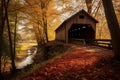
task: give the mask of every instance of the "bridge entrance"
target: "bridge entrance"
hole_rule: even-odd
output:
[[[95,38],[95,32],[91,25],[87,24],[73,24],[69,30],[68,33],[68,38],[69,42],[79,42],[77,43],[82,42],[83,44],[87,43],[85,44],[91,44]]]

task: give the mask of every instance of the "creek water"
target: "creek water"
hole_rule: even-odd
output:
[[[37,52],[37,48],[35,47],[33,47],[27,50],[27,57],[20,62],[17,66],[17,69],[21,69],[28,65],[32,64],[33,63],[33,59],[35,56]]]

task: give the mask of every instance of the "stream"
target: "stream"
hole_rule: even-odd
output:
[[[32,64],[33,63],[33,59],[35,56],[37,52],[37,48],[35,47],[33,47],[27,50],[27,57],[20,62],[17,66],[16,68],[19,69],[21,69],[28,65]]]

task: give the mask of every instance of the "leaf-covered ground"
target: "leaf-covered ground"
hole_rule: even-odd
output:
[[[86,50],[77,46],[74,46],[74,50],[67,54],[59,58],[54,60],[55,61],[50,62],[45,65],[41,67],[37,70],[35,71],[31,74],[23,78],[23,80],[120,80],[120,62],[112,59],[111,58],[109,55],[106,55],[99,52],[95,52],[88,50]]]

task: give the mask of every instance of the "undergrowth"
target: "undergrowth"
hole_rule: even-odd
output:
[[[64,55],[70,52],[72,49],[70,46],[67,46],[62,43],[51,43],[53,44],[41,45],[43,46],[38,46],[38,51],[36,55],[33,60],[34,60],[34,63],[30,65],[29,65],[23,69],[19,70],[15,76],[11,78],[13,79],[10,80],[22,80],[20,79],[30,74],[34,71],[38,69],[42,66],[43,66],[49,62],[50,62],[56,59],[57,58],[59,58]]]

